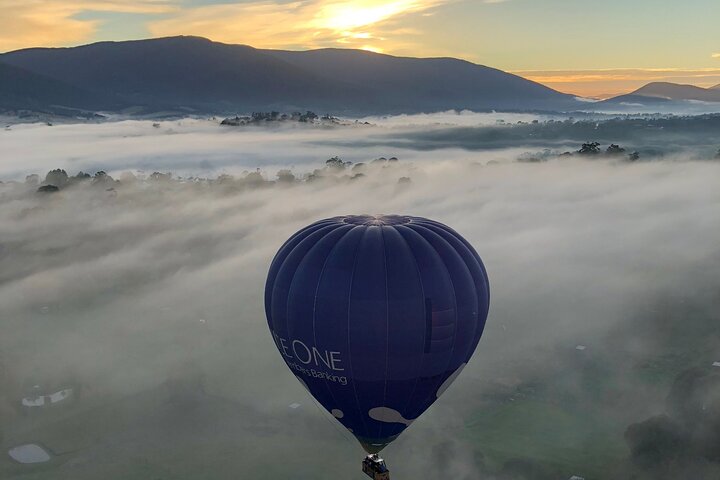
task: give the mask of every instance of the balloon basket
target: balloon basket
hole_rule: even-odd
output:
[[[370,454],[363,460],[362,467],[363,472],[369,477],[374,480],[390,480],[390,473],[385,463],[385,461],[376,454]]]

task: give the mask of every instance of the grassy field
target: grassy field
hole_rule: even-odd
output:
[[[624,332],[607,341],[588,345],[586,350],[575,350],[574,345],[548,348],[502,364],[497,373],[465,382],[465,396],[453,404],[436,407],[457,416],[457,424],[444,425],[441,435],[422,420],[407,433],[407,443],[388,449],[388,459],[397,478],[418,478],[415,460],[429,456],[444,435],[460,441],[451,447],[457,451],[467,448],[480,459],[482,473],[489,475],[519,469],[524,475],[497,477],[562,480],[577,475],[589,480],[622,479],[630,457],[624,434],[628,426],[661,412],[670,387],[679,373],[699,365],[711,371],[719,340],[707,313],[684,309],[666,314],[667,321],[640,325],[636,331],[655,334],[653,339],[645,339],[646,350],[635,351],[622,345],[633,339]],[[253,401],[255,391],[243,389],[242,378],[215,372],[200,394],[191,382],[179,390],[163,385],[124,396],[85,395],[73,404],[33,415],[17,415],[2,424],[0,478],[21,480],[170,479],[270,478],[313,479],[362,478],[355,469],[362,454],[354,441],[345,444],[337,431],[320,417],[307,400],[299,412],[284,407],[298,397],[284,399],[276,412],[257,408],[264,401]],[[40,443],[56,455],[48,464],[31,466],[15,464],[6,456],[7,449],[24,443]],[[453,457],[459,452],[453,451],[444,456]]]
[[[34,465],[23,465],[13,462],[5,455],[0,456],[0,478],[72,480],[98,479],[183,479],[194,480],[228,478],[310,478],[306,462],[300,464],[284,457],[283,461],[278,461],[277,435],[303,431],[296,418],[267,419],[253,413],[245,406],[226,399],[205,395],[193,399],[173,400],[162,388],[106,403],[81,402],[63,412],[58,409],[33,416],[17,417],[8,427],[2,447],[3,451],[21,443],[40,443],[56,455],[49,463]],[[312,444],[308,442],[293,446],[299,451],[307,450],[307,455],[312,456]],[[281,445],[293,445],[293,438],[285,438]]]
[[[466,422],[466,437],[484,453],[487,467],[493,470],[499,469],[508,461],[521,458],[539,462],[568,477],[574,474],[582,476],[589,480],[607,478],[608,466],[623,460],[627,455],[622,436],[625,426],[610,424],[585,412],[568,410],[546,402],[529,399],[508,402],[504,404],[493,405],[479,411]]]

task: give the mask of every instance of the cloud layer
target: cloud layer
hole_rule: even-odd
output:
[[[651,82],[667,82],[696,85],[705,88],[711,87],[720,83],[720,69],[712,68],[692,70],[666,68],[668,69],[628,69],[545,71],[514,71],[519,75],[563,92],[588,97],[606,98],[635,90]],[[720,54],[715,55],[720,58]]]
[[[409,15],[424,13],[450,0],[399,0],[388,2],[372,0],[319,0],[282,3],[267,1],[199,6],[186,9],[170,18],[149,23],[149,31],[156,36],[167,36],[187,34],[209,37],[222,42],[247,44],[259,48],[309,48],[330,47],[359,48],[382,52],[388,44],[395,50],[413,46],[410,40],[415,32],[399,26],[398,21]]]
[[[55,479],[164,475],[175,478],[215,475],[338,479],[356,471],[362,454],[356,445],[322,416],[282,362],[267,331],[261,298],[268,265],[283,240],[306,224],[321,218],[350,213],[394,213],[426,216],[448,224],[465,236],[483,257],[491,279],[492,303],[486,333],[474,358],[442,399],[385,452],[396,475],[414,479],[436,470],[465,480],[502,468],[488,463],[498,439],[483,432],[484,413],[535,394],[534,405],[552,406],[573,397],[585,413],[613,426],[606,435],[623,456],[622,427],[661,409],[665,386],[637,380],[636,368],[665,355],[656,321],[678,311],[688,325],[694,315],[711,321],[720,275],[710,267],[720,261],[720,232],[714,219],[720,217],[719,162],[675,160],[631,164],[566,158],[531,164],[511,162],[512,152],[441,149],[414,158],[366,166],[364,177],[351,180],[342,173],[310,182],[259,184],[238,178],[221,182],[125,181],[110,186],[87,184],[42,196],[23,184],[0,183],[0,225],[4,225],[0,253],[0,347],[8,376],[4,396],[20,396],[25,386],[73,381],[84,386],[81,401],[60,416],[38,416],[33,422],[6,408],[3,426],[5,443],[38,441],[64,456],[47,472]],[[77,165],[118,165],[131,157],[162,158],[167,171],[198,161],[181,136],[144,142],[146,123],[73,127],[92,130],[97,143],[89,145],[81,129],[40,129],[55,153],[87,145],[78,155]],[[296,177],[321,166],[328,147],[309,148],[310,143],[335,138],[335,132],[253,131],[245,134],[226,132],[218,148],[245,165],[264,165],[248,152],[264,150],[268,165],[294,165]],[[346,145],[333,151],[357,162],[376,158],[379,147]],[[193,124],[192,144],[220,141],[201,124]],[[12,150],[15,160],[39,161],[32,142]],[[699,360],[709,364],[716,337],[708,335],[702,348],[695,344]],[[134,132],[136,141],[123,158],[114,139]],[[597,443],[597,431],[575,432],[581,442]],[[610,394],[596,381],[615,371]],[[503,436],[524,427],[501,424]],[[20,471],[0,461],[9,478]]]
[[[80,20],[76,15],[86,12],[104,12],[150,14],[159,14],[171,12],[174,8],[170,0],[73,0],[69,1],[61,0],[4,0],[0,5],[0,51],[4,52],[22,48],[45,46],[62,46],[90,41],[98,28],[98,20]]]

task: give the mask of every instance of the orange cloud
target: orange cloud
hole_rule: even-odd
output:
[[[236,4],[210,5],[184,9],[169,18],[152,22],[147,26],[154,36],[169,36],[181,34],[198,35],[229,43],[242,43],[264,48],[311,48],[332,46],[380,51],[390,48],[396,50],[410,45],[409,36],[414,32],[406,30],[401,32],[397,27],[397,21],[406,15],[427,13],[431,9],[452,0],[397,0],[391,1],[369,0],[329,0],[299,1],[283,4],[265,0]]]
[[[432,2],[422,2],[418,0],[399,0],[388,2],[366,1],[354,1],[336,2],[322,5],[312,21],[308,23],[308,28],[327,29],[342,32],[376,24],[398,15],[420,10],[427,9]]]
[[[0,5],[0,51],[6,51],[33,46],[61,46],[91,40],[98,26],[98,21],[74,19],[77,14],[87,11],[94,11],[132,13],[163,13],[172,11],[174,7],[165,0],[76,0],[72,1],[56,0],[1,0]]]
[[[514,71],[513,73],[543,84],[563,92],[582,96],[604,98],[630,92],[639,88],[650,82],[668,82],[690,84],[708,88],[720,83],[720,69],[698,69],[694,70],[682,69],[608,69],[610,70],[554,71]]]

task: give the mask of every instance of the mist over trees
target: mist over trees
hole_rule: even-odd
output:
[[[221,174],[216,177],[184,177],[175,175],[171,172],[154,172],[148,175],[141,176],[129,171],[122,172],[117,180],[101,169],[92,175],[81,171],[70,177],[65,170],[60,168],[49,171],[45,176],[45,181],[39,182],[39,174],[27,175],[24,184],[13,182],[7,185],[15,186],[20,194],[27,188],[34,188],[41,193],[51,193],[75,187],[86,186],[96,189],[100,188],[108,192],[116,193],[115,188],[143,183],[151,186],[172,183],[180,187],[187,185],[214,187],[227,191],[268,187],[275,185],[290,185],[308,182],[343,182],[363,178],[369,170],[375,171],[383,169],[387,175],[392,171],[397,175],[406,174],[415,168],[409,164],[399,164],[398,157],[392,157],[388,160],[384,157],[374,159],[367,163],[353,163],[334,156],[324,162],[324,166],[305,173],[296,173],[289,169],[279,169],[273,178],[258,168],[253,171],[243,171],[240,175]],[[398,183],[410,183],[410,177],[398,177]]]
[[[606,133],[597,121],[496,123],[497,114],[476,126],[436,125],[436,117],[412,117],[423,126],[330,128],[226,129],[212,122],[127,122],[89,126],[18,126],[3,134],[8,158],[0,186],[0,225],[4,225],[0,250],[0,387],[0,477],[13,478],[91,479],[236,477],[337,479],[355,471],[363,452],[322,414],[278,357],[263,315],[262,291],[269,263],[282,242],[300,228],[318,219],[350,213],[396,213],[426,216],[450,225],[475,246],[488,268],[493,296],[487,328],[477,353],[453,387],[385,453],[393,474],[403,478],[449,475],[459,479],[534,480],[626,478],[638,479],[715,478],[717,470],[717,368],[720,276],[712,266],[720,261],[718,169],[716,137],[694,127],[713,120],[682,120],[663,141],[655,142],[657,119],[624,119]],[[34,467],[15,463],[5,454],[10,448],[33,441],[50,451],[51,462]],[[38,137],[52,147],[52,157],[29,148]],[[547,141],[543,132],[558,128],[562,141]],[[599,153],[581,156],[582,143],[595,144]],[[640,162],[627,161],[634,150],[641,153]]]
[[[629,426],[625,434],[631,454],[632,461],[645,478],[668,479],[689,474],[697,478],[711,478],[720,474],[720,373],[711,371],[706,368],[695,367],[681,372],[674,381],[666,400],[666,412]]]

